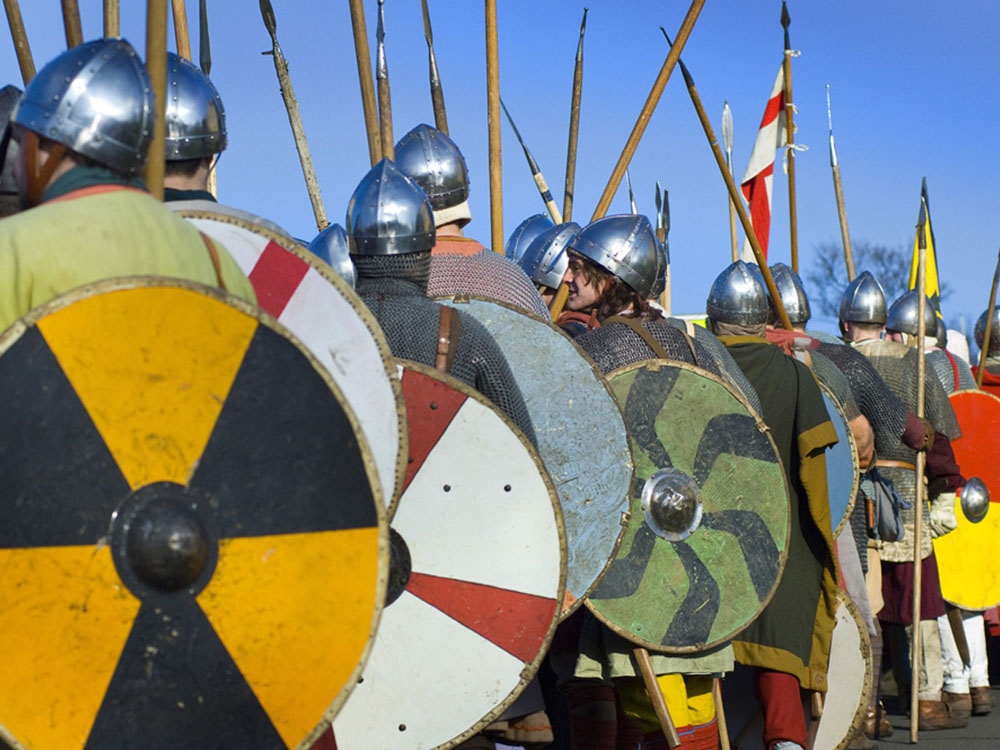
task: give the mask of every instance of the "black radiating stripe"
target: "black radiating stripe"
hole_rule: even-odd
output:
[[[624,412],[625,421],[632,438],[641,449],[646,452],[657,469],[672,467],[670,456],[656,432],[656,419],[673,388],[681,371],[678,367],[652,371],[643,369],[638,372],[628,392]]]
[[[141,607],[88,737],[84,750],[177,750],[181,748],[223,750],[287,750],[284,742],[204,614],[193,599],[184,598],[175,609],[162,609],[146,603]]]
[[[206,494],[217,509],[217,527],[222,538],[256,536],[372,527],[377,524],[373,493],[367,479],[356,437],[344,411],[307,358],[290,342],[263,325],[257,328],[190,485]]]
[[[656,535],[643,523],[634,536],[631,547],[627,555],[612,562],[605,574],[590,596],[596,600],[605,600],[627,598],[636,592],[644,576],[655,546]]]
[[[740,545],[745,564],[756,592],[759,601],[764,601],[778,576],[780,556],[774,538],[761,517],[756,512],[748,510],[726,510],[717,512],[705,513],[702,520],[702,526],[725,532],[734,536]],[[726,561],[730,564],[736,561]]]
[[[670,646],[692,646],[705,643],[709,640],[712,626],[717,617],[721,599],[720,589],[710,571],[686,543],[680,542],[673,546],[688,575],[689,588],[684,600],[673,618],[661,643]]]
[[[746,414],[722,414],[714,417],[708,422],[700,439],[693,467],[694,479],[702,487],[710,474],[715,461],[721,454],[730,454],[775,463],[776,455],[766,437],[759,432],[754,419]]]
[[[97,429],[38,329],[32,326],[0,359],[0,403],[4,403],[0,434],[0,548],[48,546],[91,545],[107,534],[112,511],[131,490]]]

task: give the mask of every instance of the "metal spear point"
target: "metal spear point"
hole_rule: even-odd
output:
[[[630,204],[630,209],[632,214],[637,215],[638,212],[631,183],[629,171],[626,166],[625,173],[626,181]]]
[[[384,0],[378,0],[377,35],[377,55],[376,72],[379,114],[381,149],[383,158],[394,159],[394,142],[392,130],[391,102],[387,64],[384,41]]]
[[[791,56],[791,52],[788,29],[790,22],[790,17],[784,0],[782,4],[781,24],[784,29],[784,55],[785,101],[784,108],[786,124],[786,135],[788,147],[787,166],[789,197],[789,208],[791,263],[793,270],[798,273],[797,221],[795,176],[795,161],[794,138]]]
[[[200,0],[199,5],[199,64],[200,68],[205,75],[209,77],[212,64],[208,17],[207,8],[207,0]]]
[[[564,220],[568,222],[571,218],[575,184],[575,175],[580,109],[580,103],[582,92],[583,43],[588,9],[584,8],[583,18],[581,24],[580,34],[575,61],[568,140],[566,174],[564,190],[564,200],[562,213]]]
[[[830,87],[827,83],[827,98],[829,133],[829,142],[830,160],[833,178],[839,220],[844,250],[848,281],[853,281],[855,273],[852,250],[850,242],[839,164],[835,148],[832,126],[832,113],[830,101]]]
[[[449,133],[442,87],[433,46],[433,36],[429,14],[427,0],[421,0],[425,38],[428,48],[429,72],[430,89],[435,120],[435,127],[445,134]]]
[[[662,241],[663,239],[661,235],[664,228],[662,219],[663,219],[661,211],[662,206],[661,189],[658,180],[655,184],[655,196],[656,218],[656,230],[658,238]]]
[[[727,166],[732,176],[733,172],[733,161],[732,157],[733,145],[733,122],[732,113],[728,101],[724,101],[722,124],[722,132]],[[735,262],[738,258],[737,232],[735,207],[730,199],[729,204],[729,215],[732,261]]]
[[[558,224],[562,223],[562,218],[540,169],[521,136],[506,106],[500,97],[500,104],[524,152],[538,190],[554,223]]]

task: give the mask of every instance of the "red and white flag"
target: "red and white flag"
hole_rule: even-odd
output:
[[[785,121],[780,115],[784,112],[785,102],[784,69],[781,65],[771,91],[745,174],[741,182],[741,190],[748,203],[750,220],[765,258],[767,257],[771,209],[773,174],[776,150],[787,145]],[[746,262],[756,262],[750,243],[745,238],[740,258]]]

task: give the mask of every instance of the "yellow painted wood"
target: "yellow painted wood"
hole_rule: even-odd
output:
[[[218,565],[210,583],[198,596],[198,602],[287,746],[294,747],[317,725],[360,661],[371,631],[378,574],[378,528],[229,539],[220,542]]]
[[[5,580],[0,610],[0,640],[5,678],[0,681],[0,723],[27,748],[74,750],[84,746],[141,604],[120,582],[108,547],[74,546],[0,550],[0,569]]]
[[[203,451],[258,322],[253,317],[215,299],[193,291],[170,287],[147,287],[113,292],[86,298],[42,318],[38,326],[133,490],[156,480],[187,483]]]
[[[933,544],[938,566],[942,595],[948,601],[968,610],[983,610],[1000,603],[1000,572],[997,568],[997,541],[1000,537],[1000,506],[992,502],[985,518],[980,523],[973,523],[968,520],[961,508],[960,501],[955,499],[955,516],[958,524],[955,530],[933,540]]]

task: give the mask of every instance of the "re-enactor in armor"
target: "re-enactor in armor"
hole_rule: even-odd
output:
[[[982,388],[1000,397],[1000,306],[996,306],[993,311],[993,316],[990,328],[990,337],[987,349],[987,356],[982,381]],[[986,320],[989,312],[988,310],[983,312],[977,321],[974,330],[976,344],[982,349],[985,333]],[[978,376],[978,363],[972,368],[974,376]]]

